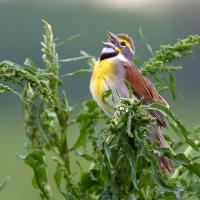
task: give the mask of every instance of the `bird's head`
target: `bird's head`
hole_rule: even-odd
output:
[[[108,32],[108,42],[103,42],[104,47],[101,54],[100,59],[101,60],[119,55],[120,54],[122,54],[127,60],[132,61],[132,59],[134,55],[135,51],[135,47],[132,38],[125,34],[114,34],[110,32]]]

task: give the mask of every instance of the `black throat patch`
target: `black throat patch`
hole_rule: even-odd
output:
[[[101,60],[99,61],[106,59],[116,56],[117,54],[113,52],[114,53],[105,53],[101,54],[99,59]]]

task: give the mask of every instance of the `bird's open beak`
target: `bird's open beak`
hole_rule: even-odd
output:
[[[109,42],[105,42],[101,43],[105,46],[104,47],[102,50],[102,53],[100,54],[115,54],[115,45],[113,43]]]
[[[108,38],[109,42],[113,43],[114,45],[119,46],[120,44],[120,42],[117,36],[114,34],[108,31]]]
[[[103,42],[101,43],[105,46],[104,47],[108,48],[115,49],[115,45],[113,43],[109,42]]]

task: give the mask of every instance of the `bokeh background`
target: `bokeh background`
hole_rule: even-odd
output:
[[[145,45],[140,38],[139,29],[141,27],[146,37],[154,50],[158,49],[160,44],[174,43],[177,39],[186,37],[190,34],[200,34],[200,0],[194,0],[130,0],[67,0],[0,0],[0,60],[10,60],[22,65],[26,57],[31,58],[37,65],[42,66],[41,60],[40,41],[42,41],[42,28],[41,19],[47,20],[52,26],[54,30],[54,35],[61,40],[73,35],[81,33],[81,37],[66,43],[58,49],[60,59],[71,57],[79,56],[80,50],[84,50],[90,54],[98,56],[102,48],[101,43],[106,37],[106,31],[111,31],[115,33],[128,33],[134,38],[136,46],[136,52],[141,58],[141,64],[151,56]],[[10,94],[0,95],[0,179],[8,175],[12,178],[8,184],[0,194],[0,200],[25,200],[23,199],[35,200],[39,199],[37,192],[33,190],[30,181],[32,174],[32,170],[16,157],[16,153],[24,153],[24,146],[25,138],[23,128],[22,112],[20,102],[18,98]],[[177,63],[183,66],[183,70],[176,74],[178,97],[175,103],[170,96],[166,96],[172,108],[188,127],[194,126],[200,122],[200,108],[199,104],[200,98],[200,46],[194,49],[194,55]],[[69,77],[64,79],[64,88],[69,99],[70,104],[79,103],[87,98],[91,98],[88,87],[90,75],[84,75],[80,77]],[[62,73],[66,73],[87,66],[81,63],[62,64]]]

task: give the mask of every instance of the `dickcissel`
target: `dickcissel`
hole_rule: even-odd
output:
[[[135,48],[134,43],[132,38],[125,34],[114,34],[108,31],[108,42],[103,43],[104,47],[97,62],[95,64],[90,82],[90,90],[92,95],[94,99],[101,108],[107,115],[112,116],[113,112],[113,108],[112,104],[114,104],[118,102],[120,98],[129,98],[129,93],[126,82],[128,82],[132,89],[132,98],[138,100],[142,98],[144,104],[160,103],[168,107],[168,104],[162,96],[158,93],[153,85],[140,71],[136,66],[132,63],[135,52]],[[164,139],[160,132],[161,128],[167,126],[164,114],[156,110],[152,110],[154,111],[149,111],[149,114],[156,118],[156,122],[152,126],[152,131],[155,138],[157,140],[161,147],[169,147],[168,143]],[[174,168],[172,163],[170,159],[163,156],[158,158],[159,164],[161,169],[165,169],[169,171],[169,172],[173,172]],[[112,97],[105,102],[103,98],[106,91],[112,90]]]

